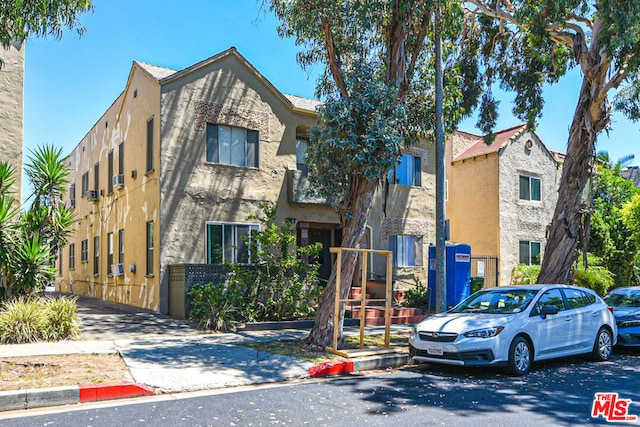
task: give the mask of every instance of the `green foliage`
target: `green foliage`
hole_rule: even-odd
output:
[[[54,341],[73,338],[79,333],[79,321],[76,315],[77,311],[76,300],[63,297],[55,298],[35,298],[22,296],[14,299],[3,301],[0,307],[0,344],[17,344],[41,341]]]
[[[540,265],[532,265],[520,264],[513,269],[511,277],[511,285],[529,284],[533,284],[537,283],[537,278],[540,272]]]
[[[15,171],[6,163],[0,161],[0,297],[7,297],[16,294],[27,294],[40,291],[55,278],[54,267],[58,250],[66,245],[75,221],[75,213],[67,208],[61,201],[68,188],[70,172],[60,149],[49,146],[42,146],[30,152],[25,170],[27,176],[33,189],[32,202],[28,211],[20,215],[16,206],[17,202],[10,186],[14,182]]]
[[[43,336],[45,340],[52,341],[56,341],[74,338],[80,333],[80,326],[79,319],[77,315],[77,302],[76,298],[58,297],[56,298],[46,298],[41,300],[45,307],[44,308],[46,321]]]
[[[640,285],[640,272],[637,267],[640,260],[638,253],[639,243],[634,237],[633,225],[625,219],[624,208],[640,193],[640,189],[634,186],[632,182],[619,176],[620,166],[626,159],[625,157],[614,164],[605,152],[601,152],[597,155],[600,162],[598,169],[599,173],[594,176],[593,184],[594,212],[591,218],[591,227],[588,251],[601,259],[601,265],[611,272],[615,278],[617,285],[622,286]]]
[[[404,306],[418,308],[422,308],[427,306],[428,302],[428,288],[423,284],[421,280],[416,279],[416,285],[413,287],[407,290],[403,304]]]
[[[354,187],[363,180],[377,182],[399,163],[402,148],[416,142],[418,137],[431,139],[435,130],[434,53],[431,45],[434,30],[432,2],[417,1],[395,2],[364,1],[360,2],[326,1],[319,3],[302,0],[273,0],[266,2],[280,19],[279,34],[284,37],[294,37],[297,44],[305,48],[297,56],[303,68],[320,62],[326,69],[317,86],[317,96],[326,98],[318,125],[311,130],[307,158],[313,190],[329,200],[334,207],[338,207],[343,219],[356,214],[352,209],[360,197],[366,198],[370,195],[354,194]],[[446,2],[441,5],[446,24],[441,31],[445,61],[444,119],[446,129],[451,132],[463,118],[471,115],[480,95],[479,68],[474,49],[478,46],[471,41],[472,48],[462,48],[460,42],[466,32],[463,22],[463,13],[459,2]]]
[[[188,293],[192,306],[189,316],[191,320],[197,322],[199,329],[219,331],[235,331],[240,319],[240,314],[238,308],[242,303],[242,295],[237,292],[237,288],[230,287],[225,284],[219,285],[210,283],[208,284],[195,284],[189,289]]]
[[[61,39],[64,28],[74,29],[80,34],[84,33],[84,29],[77,20],[77,16],[84,12],[94,10],[91,0],[9,0],[2,2],[2,11],[0,15],[0,45],[7,48],[11,42],[17,41],[21,42],[32,36],[41,37],[49,35]]]
[[[261,224],[261,231],[253,232],[247,242],[253,265],[230,264],[226,282],[219,284],[193,285],[188,292],[193,307],[190,313],[190,319],[199,323],[201,328],[217,330],[233,330],[239,322],[277,320],[292,320],[313,317],[320,292],[317,279],[319,266],[317,259],[321,247],[319,243],[303,247],[296,247],[296,229],[292,222],[286,221],[276,226],[277,205],[262,203],[260,207],[263,215],[251,214],[248,219],[257,219]]]
[[[576,263],[574,267],[574,275],[573,282],[575,285],[591,289],[597,292],[599,295],[604,296],[615,283],[614,276],[606,267],[602,266],[602,259],[589,253],[588,256],[588,267],[585,271],[582,255]]]

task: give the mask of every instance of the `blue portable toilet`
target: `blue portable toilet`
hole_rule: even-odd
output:
[[[446,242],[446,298],[448,307],[453,307],[469,296],[470,296],[471,252],[470,244],[460,243]],[[436,246],[432,243],[429,247],[429,268],[428,275],[429,301],[432,308],[436,308],[436,295],[438,291],[436,288]]]

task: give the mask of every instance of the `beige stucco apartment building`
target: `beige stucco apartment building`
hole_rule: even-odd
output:
[[[449,137],[447,148],[447,166],[448,198],[446,210],[450,223],[451,241],[470,243],[472,256],[486,256],[497,257],[498,280],[488,277],[487,285],[506,285],[510,283],[512,270],[520,263],[529,264],[538,264],[545,248],[547,227],[550,223],[555,208],[563,158],[561,154],[550,151],[535,133],[528,130],[524,124],[494,133],[496,139],[488,146],[482,136],[457,131]]]
[[[303,154],[308,145],[307,130],[316,123],[318,102],[281,93],[233,47],[208,59],[178,71],[134,61],[124,90],[73,151],[68,160],[74,175],[69,200],[78,215],[77,231],[60,258],[58,289],[164,312],[169,308],[169,265],[248,261],[241,239],[259,227],[258,221],[246,219],[250,213],[259,212],[260,202],[277,203],[279,220],[296,220],[300,245],[318,241],[323,243],[321,276],[327,279],[331,269],[330,246],[340,246],[341,234],[338,217],[331,207],[306,195],[306,168]],[[375,249],[395,249],[394,277],[410,280],[414,274],[425,280],[428,242],[435,240],[433,145],[425,144],[404,151],[403,162],[394,173],[386,216],[382,212],[381,200],[377,198],[369,221],[364,246]],[[384,263],[375,261],[369,267],[370,277],[384,276]]]
[[[16,190],[17,199],[20,200],[22,167],[23,137],[24,92],[23,88],[24,82],[24,45],[20,43],[12,43],[7,50],[0,48],[0,58],[3,62],[0,72],[0,145],[0,161],[7,161],[13,166],[16,172]]]

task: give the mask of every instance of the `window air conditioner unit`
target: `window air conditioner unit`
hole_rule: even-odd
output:
[[[90,201],[96,201],[98,200],[99,192],[98,190],[88,190],[86,194],[87,194],[87,200]]]
[[[124,276],[124,264],[120,263],[118,264],[112,264],[111,267],[111,271],[113,276]]]
[[[123,187],[124,185],[124,175],[122,174],[116,174],[118,175],[113,175],[112,179],[112,183],[113,187]]]

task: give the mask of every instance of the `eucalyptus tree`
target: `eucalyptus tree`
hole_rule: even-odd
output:
[[[310,130],[310,144],[306,155],[312,187],[330,200],[340,215],[343,235],[342,247],[359,248],[376,190],[380,189],[386,195],[387,173],[399,164],[402,147],[415,143],[419,137],[432,138],[434,126],[434,58],[430,42],[434,29],[433,1],[405,0],[367,1],[319,0],[270,0],[270,7],[280,19],[279,34],[284,37],[293,37],[303,48],[297,57],[303,67],[319,64],[325,68],[317,87],[317,95],[324,101],[318,125]],[[458,2],[443,2],[443,15],[449,24],[443,34],[446,61],[445,80],[447,98],[445,102],[445,123],[449,131],[474,108],[479,93],[475,52],[478,46],[471,40],[469,49],[462,49],[459,41],[464,33],[462,8]],[[323,293],[313,329],[306,342],[323,347],[331,342],[334,324],[342,333],[344,309],[342,305],[339,319],[333,319],[336,285],[336,267]],[[341,298],[347,298],[356,265],[354,252],[347,251],[342,255],[341,274]]]
[[[74,29],[81,35],[85,30],[78,20],[78,16],[84,12],[93,10],[92,0],[3,0],[0,4],[0,45],[6,49],[12,42],[22,42],[33,36],[39,37],[50,36],[60,39],[65,28]],[[0,67],[2,62],[0,58]]]
[[[582,75],[582,82],[569,132],[566,155],[558,197],[538,281],[542,283],[566,282],[571,279],[571,267],[577,256],[579,242],[586,246],[590,207],[589,184],[594,167],[597,135],[611,126],[611,112],[614,107],[635,121],[640,115],[640,2],[611,0],[505,0],[499,1],[465,0],[473,25],[482,41],[482,68],[486,73],[487,83],[500,81],[503,87],[516,92],[514,113],[533,126],[543,107],[542,85],[556,83],[571,67],[578,67]],[[489,93],[484,95],[482,104],[485,127],[490,129],[495,122],[495,102]],[[616,94],[612,104],[609,99],[610,94]]]

